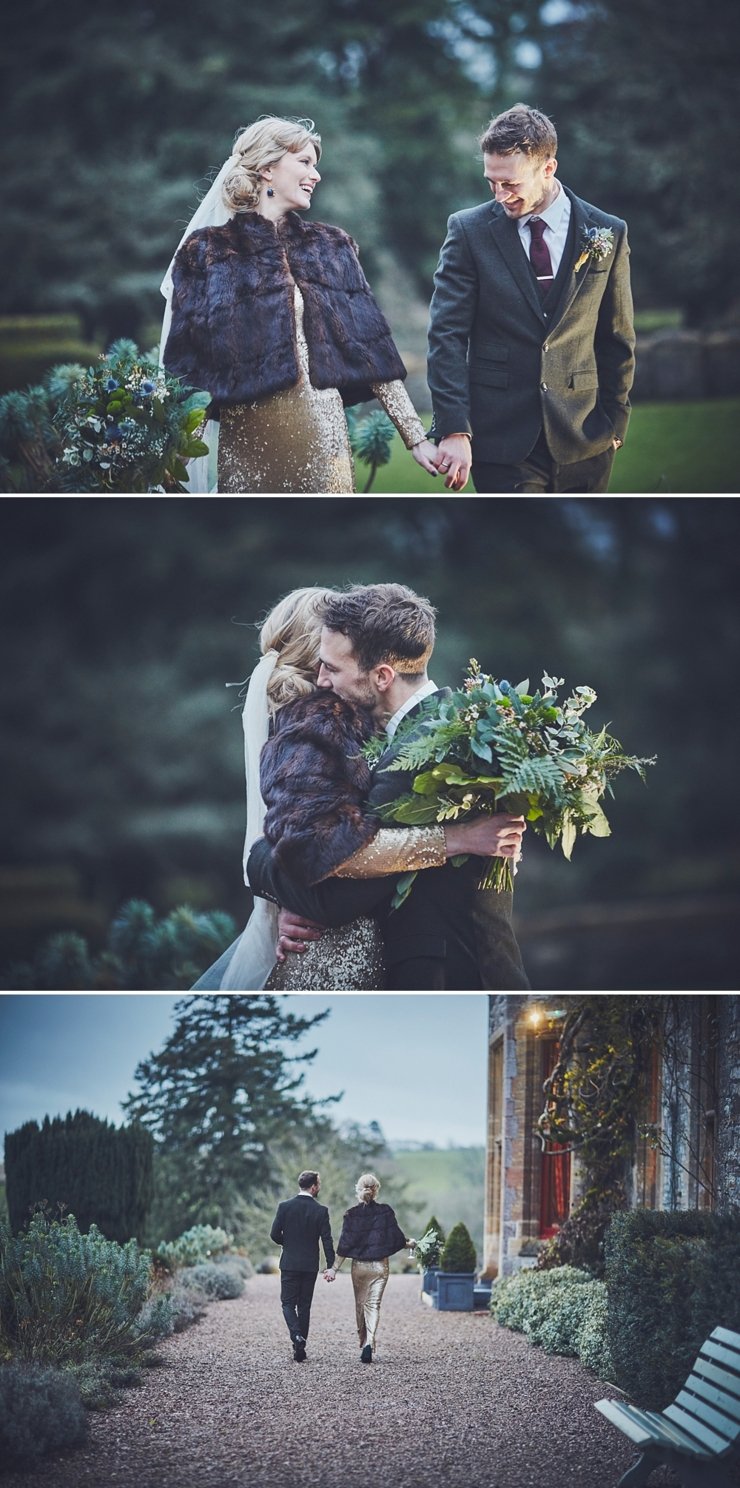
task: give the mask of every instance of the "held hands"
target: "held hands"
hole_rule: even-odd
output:
[[[413,446],[411,452],[417,463],[429,473],[435,476],[437,475],[440,456],[436,445],[432,443],[429,439],[425,438]]]
[[[470,822],[445,826],[445,840],[447,855],[452,856],[464,853],[476,855],[510,858],[517,862],[521,858],[522,838],[526,825],[523,816],[514,816],[504,812],[489,816],[482,816]]]
[[[276,958],[279,963],[285,962],[286,954],[305,953],[308,947],[308,942],[320,939],[325,928],[282,907],[278,916],[278,938],[276,946]]]
[[[440,473],[445,475],[445,485],[447,489],[462,491],[467,483],[472,463],[472,448],[470,439],[464,434],[446,435],[440,442],[437,451],[438,458],[437,462]]]
[[[330,1283],[334,1281],[336,1277],[336,1269],[333,1267],[327,1267],[323,1273],[323,1278],[326,1282]]]

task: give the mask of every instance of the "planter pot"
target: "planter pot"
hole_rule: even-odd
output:
[[[422,1280],[422,1293],[434,1294],[437,1286],[437,1278],[440,1273],[438,1268],[426,1268],[421,1272]]]
[[[439,1271],[437,1275],[437,1286],[434,1295],[434,1305],[439,1310],[455,1310],[472,1311],[474,1306],[475,1273],[456,1273]]]

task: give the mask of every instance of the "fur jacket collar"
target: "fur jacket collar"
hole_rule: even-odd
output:
[[[173,270],[172,324],[164,355],[166,369],[191,386],[208,391],[217,405],[241,404],[294,386],[299,376],[294,303],[294,284],[300,289],[304,303],[304,329],[309,351],[310,379],[315,388],[338,388],[346,405],[372,398],[371,383],[404,378],[406,373],[386,322],[365,279],[353,240],[340,228],[304,220],[290,212],[279,227],[258,213],[239,213],[222,226],[205,228],[191,234],[176,255]]]
[[[263,834],[272,847],[275,865],[308,885],[324,879],[375,836],[380,822],[362,817],[362,807],[371,785],[370,767],[360,753],[361,745],[372,733],[372,722],[366,710],[345,701],[329,690],[321,690],[283,706],[276,716],[274,734],[263,747],[260,763],[261,789],[267,809]]]

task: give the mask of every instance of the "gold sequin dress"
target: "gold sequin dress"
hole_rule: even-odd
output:
[[[249,403],[222,408],[218,447],[218,491],[228,493],[314,493],[347,494],[355,491],[354,469],[342,399],[337,389],[317,389],[311,384],[309,374],[309,353],[303,325],[303,300],[298,285],[294,286],[296,338],[300,372],[298,382],[292,387]],[[372,384],[372,391],[394,423],[408,449],[424,438],[424,430],[402,381]]]
[[[373,916],[362,916],[346,925],[326,928],[318,941],[309,941],[305,953],[290,953],[284,962],[275,964],[264,990],[297,991],[350,991],[383,990],[386,985],[382,938],[378,923]],[[381,828],[372,842],[358,851],[334,872],[333,877],[358,878],[377,877],[444,865],[446,858],[444,827]]]

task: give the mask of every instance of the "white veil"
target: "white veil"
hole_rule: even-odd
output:
[[[244,737],[247,802],[247,824],[243,858],[244,878],[248,883],[246,870],[249,853],[256,840],[262,836],[266,808],[261,794],[259,768],[261,751],[269,732],[269,716],[267,702],[267,686],[279,654],[271,648],[260,660],[251,674],[242,716]],[[253,910],[221,980],[221,990],[258,990],[263,987],[275,962],[278,907],[265,899],[255,897]]]
[[[224,225],[234,214],[223,202],[222,187],[227,176],[238,160],[237,155],[231,155],[225,162],[192,217],[180,240],[177,251],[191,234],[202,227]],[[204,438],[209,447],[209,455],[189,461],[188,470],[188,492],[205,494],[216,490],[216,463],[218,432],[218,421],[208,419],[204,432]],[[170,330],[172,317],[173,269],[175,254],[171,260],[160,288],[166,302],[161,333],[159,357],[160,366],[164,366],[164,353]]]

